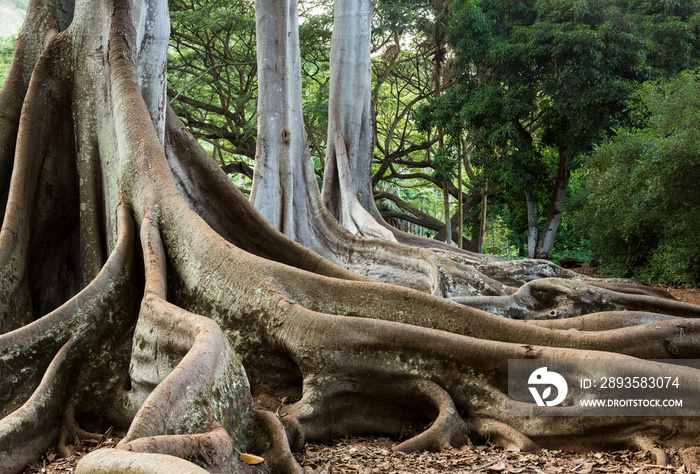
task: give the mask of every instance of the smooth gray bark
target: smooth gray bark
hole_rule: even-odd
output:
[[[276,1],[270,0],[256,0],[256,14],[258,77],[258,135],[253,185],[250,198],[255,208],[276,228],[298,242],[308,242],[312,216],[318,209],[309,209],[315,202],[307,196],[315,192],[315,178],[310,159],[303,159],[309,155],[301,105],[301,74],[298,27],[297,0]]]
[[[544,259],[548,259],[551,251],[562,216],[562,212],[570,178],[570,171],[568,168],[568,159],[561,148],[559,151],[560,156],[558,169],[553,192],[543,231],[538,242],[536,252],[536,258]]]
[[[533,199],[532,194],[529,190],[525,191],[528,216],[528,236],[527,245],[529,258],[535,258],[536,249],[538,233],[538,209],[537,202]]]

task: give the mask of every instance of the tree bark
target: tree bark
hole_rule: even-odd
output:
[[[457,160],[458,174],[457,178],[458,180],[458,213],[457,211],[458,219],[458,227],[457,248],[463,248],[463,236],[464,232],[463,229],[464,225],[463,198],[462,164],[462,154],[461,139],[458,143],[458,162]]]
[[[487,200],[488,196],[486,190],[483,191],[481,202],[481,211],[479,233],[479,253],[484,253],[484,246],[486,231],[486,222],[487,204]]]
[[[449,193],[447,189],[447,184],[445,181],[443,184],[443,201],[444,205],[445,225],[445,243],[452,246],[452,238],[451,219],[450,204]]]
[[[570,171],[568,168],[568,157],[565,153],[562,146],[559,149],[559,164],[551,200],[546,218],[544,223],[544,227],[536,248],[536,258],[543,259],[548,259],[550,254],[562,215],[562,211],[570,177]]]
[[[396,241],[393,235],[372,217],[379,215],[374,202],[372,186],[372,162],[375,139],[373,123],[374,117],[371,104],[371,81],[370,40],[372,15],[376,0],[337,0],[334,4],[334,21],[331,41],[329,109],[328,133],[322,195],[325,206],[344,228],[356,235],[362,235]]]
[[[527,245],[529,258],[536,258],[536,251],[538,232],[538,207],[537,203],[533,198],[531,191],[525,190],[528,224],[528,236]]]
[[[255,208],[264,215],[273,226],[295,240],[307,243],[310,237],[301,233],[308,233],[311,226],[309,220],[318,209],[308,209],[314,202],[308,202],[307,187],[314,187],[315,177],[309,160],[300,160],[294,158],[309,155],[301,107],[301,72],[299,46],[297,0],[276,1],[256,0],[256,20],[258,59],[258,135],[253,184],[250,198]]]

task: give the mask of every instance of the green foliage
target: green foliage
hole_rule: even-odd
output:
[[[435,155],[432,163],[434,167],[433,176],[436,181],[441,183],[450,181],[454,178],[455,174],[457,159],[453,152],[453,147],[447,147],[439,150]]]
[[[0,86],[5,78],[9,70],[15,46],[17,39],[16,34],[15,36],[5,37],[0,37]]]
[[[620,130],[614,140],[597,150],[586,172],[585,185],[590,197],[581,225],[588,230],[594,250],[603,263],[603,270],[612,275],[637,277],[649,281],[671,284],[700,285],[700,241],[697,237],[700,233],[700,188],[697,184],[700,179],[700,75],[698,71],[688,71],[666,80],[645,83],[635,96],[636,105],[634,109],[639,122],[646,122],[646,128],[629,128]]]
[[[698,29],[700,5],[697,0],[654,2],[623,0],[454,0],[452,7],[448,40],[455,50],[459,84],[423,108],[416,118],[422,126],[441,126],[446,130],[467,130],[473,149],[470,154],[471,163],[481,170],[491,192],[504,192],[511,201],[508,212],[515,213],[512,222],[522,222],[526,215],[524,207],[513,202],[523,198],[525,189],[534,195],[540,204],[540,218],[548,212],[542,205],[549,202],[559,159],[566,160],[570,171],[574,171],[584,164],[590,152],[609,137],[614,129],[631,125],[635,119],[627,105],[636,87],[642,82],[698,63],[700,48]],[[561,230],[566,234],[554,244],[560,249],[587,249],[587,244],[564,219]],[[526,227],[519,224],[511,227],[524,232]]]
[[[255,24],[253,2],[249,0],[171,0],[169,4],[171,12],[171,32],[168,62],[169,95],[172,106],[197,138],[206,143],[215,151],[214,156],[223,164],[235,160],[252,159],[255,150],[257,85],[256,75]]]

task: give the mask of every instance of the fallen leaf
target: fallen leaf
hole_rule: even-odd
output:
[[[579,473],[577,474],[589,474],[593,471],[593,467],[594,467],[593,463],[587,463],[583,465],[580,470],[576,471]]]
[[[264,458],[258,456],[245,453],[241,453],[240,456],[243,461],[247,464],[252,465],[260,464],[260,463],[264,462]]]

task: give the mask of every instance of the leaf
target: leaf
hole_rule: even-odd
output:
[[[258,456],[245,453],[240,453],[241,460],[250,465],[255,465],[264,462],[264,458]]]

